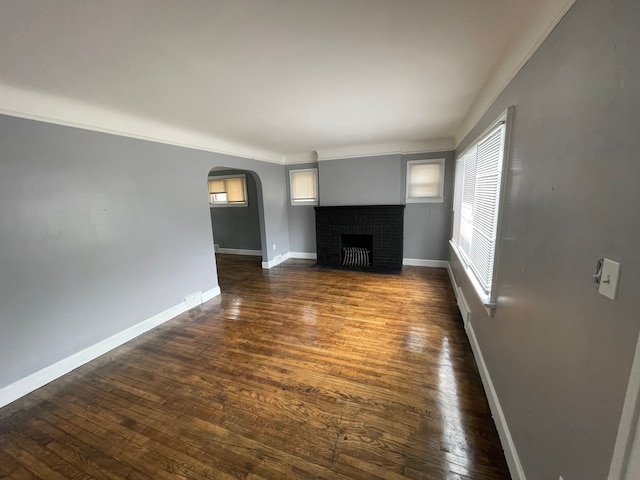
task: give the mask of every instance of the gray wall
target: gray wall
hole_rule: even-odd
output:
[[[566,480],[603,479],[607,477],[640,324],[640,302],[636,288],[640,285],[640,215],[636,212],[640,201],[640,136],[637,129],[640,124],[640,4],[635,0],[615,1],[579,0],[460,146],[459,152],[510,104],[516,106],[512,134],[512,155],[507,173],[502,235],[499,240],[500,263],[497,272],[498,306],[493,319],[486,316],[453,253],[451,258],[454,274],[472,308],[471,320],[528,479],[557,479],[560,474]],[[598,294],[590,282],[598,258],[605,256],[622,262],[618,297],[614,302]]]
[[[448,243],[451,236],[452,208],[453,204],[454,162],[453,152],[439,152],[435,153],[403,155],[401,177],[402,195],[406,197],[406,183],[407,161],[415,160],[445,158],[445,166],[444,203],[410,203],[406,205],[405,212],[404,235],[404,257],[414,259],[447,260],[449,253]]]
[[[325,206],[352,205],[378,205],[391,204],[395,205],[404,203],[404,187],[401,183],[402,160],[401,155],[397,154],[323,161],[318,162],[319,174],[319,197],[320,205]]]
[[[210,207],[211,218],[214,240],[221,248],[256,250],[262,250],[260,226],[260,214],[256,181],[253,175],[249,172],[238,170],[218,170],[210,172],[210,176],[245,174],[246,178],[247,196],[248,203],[247,207]]]
[[[291,251],[293,252],[316,253],[315,211],[314,206],[308,205],[290,205],[290,193],[289,170],[318,168],[318,162],[310,163],[290,165],[286,166],[285,171],[286,193],[288,205],[289,233],[289,239]]]
[[[0,388],[100,341],[181,302],[185,295],[217,286],[217,275],[212,245],[210,215],[206,192],[206,178],[211,167],[222,165],[255,171],[260,176],[264,209],[265,239],[278,247],[269,251],[270,258],[289,251],[287,213],[284,197],[283,166],[0,115],[0,366]]]

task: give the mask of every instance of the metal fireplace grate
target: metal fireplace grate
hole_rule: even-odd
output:
[[[342,265],[346,266],[368,268],[370,265],[370,256],[369,258],[370,250],[363,247],[343,247],[343,258]]]

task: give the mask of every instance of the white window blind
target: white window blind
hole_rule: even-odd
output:
[[[211,206],[247,206],[246,178],[245,175],[226,175],[228,176],[211,177],[208,179],[209,193],[209,202]]]
[[[316,168],[310,169],[290,170],[290,183],[291,203],[292,205],[311,204],[316,204],[318,201],[318,193],[317,170]]]
[[[226,191],[228,196],[227,198],[230,203],[244,202],[246,201],[245,194],[245,177],[240,177],[238,178],[230,178],[225,180]]]
[[[452,241],[486,306],[493,304],[493,282],[502,177],[505,150],[506,128],[506,113],[474,143],[459,156],[456,163],[453,236]]]
[[[439,202],[443,201],[444,180],[444,159],[431,159],[429,160],[416,160],[407,162],[407,172],[406,201],[409,203],[426,202]]]

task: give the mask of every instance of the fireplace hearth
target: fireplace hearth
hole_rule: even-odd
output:
[[[349,206],[315,207],[316,219],[317,265],[380,272],[400,272],[402,267],[403,247],[404,205],[368,205],[366,206]]]

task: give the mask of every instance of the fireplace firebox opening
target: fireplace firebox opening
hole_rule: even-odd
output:
[[[368,268],[373,266],[373,258],[372,254],[373,248],[373,235],[361,234],[341,234],[341,265],[346,266]]]

